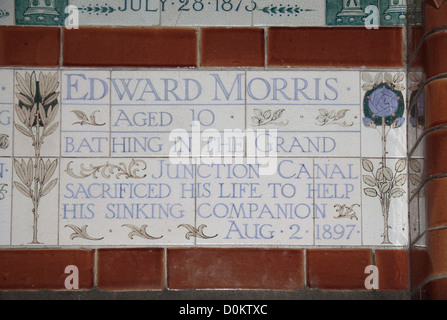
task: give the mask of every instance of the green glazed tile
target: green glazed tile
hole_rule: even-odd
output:
[[[406,0],[380,0],[380,24],[384,26],[397,25],[401,25],[405,24],[406,12]]]
[[[15,15],[16,25],[31,25],[54,26],[64,25],[65,17],[65,9],[68,5],[68,0],[15,0]]]
[[[378,0],[326,0],[326,21],[327,25],[354,26],[360,26],[365,24],[364,19],[368,16],[365,13],[365,8],[370,5],[378,6]]]

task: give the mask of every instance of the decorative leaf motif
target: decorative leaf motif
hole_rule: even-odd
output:
[[[383,81],[383,74],[381,73],[377,73],[374,78],[374,84],[377,85],[381,84]]]
[[[406,174],[400,174],[396,177],[395,184],[397,186],[401,186],[405,184],[406,180]]]
[[[405,76],[404,73],[397,73],[394,75],[393,82],[396,84],[403,81]]]
[[[405,190],[404,190],[401,188],[396,188],[391,191],[391,197],[396,198],[401,197],[404,193],[405,195]]]
[[[390,73],[386,72],[384,76],[384,79],[385,83],[389,84],[390,86],[393,82],[393,77]]]
[[[58,181],[58,179],[55,179],[53,180],[42,190],[41,197],[43,197],[49,194],[51,191],[56,185]]]
[[[412,173],[410,174],[409,175],[409,180],[411,184],[415,186],[419,186],[422,182],[422,180],[420,176],[416,174]]]
[[[369,73],[362,73],[362,80],[365,82],[372,84],[374,81],[374,80],[371,74]]]
[[[374,178],[371,176],[367,175],[363,175],[363,179],[364,183],[365,183],[370,186],[374,187],[376,186],[376,182]]]
[[[30,198],[32,198],[32,194],[30,192],[29,188],[27,188],[22,184],[20,182],[14,181],[13,183],[14,185],[21,193]]]
[[[364,191],[365,194],[370,197],[376,197],[378,194],[376,190],[372,188],[365,188]]]
[[[397,161],[395,166],[395,170],[398,172],[402,172],[406,167],[406,159],[401,159]]]
[[[368,172],[372,172],[374,169],[373,163],[368,159],[362,159],[362,166],[364,170]]]
[[[421,172],[422,168],[422,167],[419,161],[415,159],[411,159],[409,162],[410,168],[412,171],[417,172]]]

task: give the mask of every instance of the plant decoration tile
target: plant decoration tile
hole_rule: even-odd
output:
[[[197,156],[220,156],[229,153],[241,156],[244,152],[243,147],[243,141],[237,137],[226,136],[222,135],[225,130],[245,130],[244,110],[245,100],[245,72],[189,72],[185,71],[139,72],[113,71],[112,80],[111,141],[111,156],[167,156],[174,155],[182,157]],[[189,141],[199,136],[203,143],[194,145]]]
[[[57,157],[60,155],[59,140],[60,142],[60,72],[56,70],[51,70],[47,71],[43,70],[20,70],[15,73],[15,91],[16,101],[14,109],[16,119],[14,127],[14,156],[36,157],[40,156]],[[44,109],[39,109],[40,105]],[[41,120],[37,121],[37,117]]]
[[[380,0],[380,23],[382,26],[405,25],[406,21],[407,7],[407,3],[406,5],[407,0]]]
[[[269,0],[256,0],[256,8],[253,12],[253,26],[325,26],[326,8],[325,0],[293,0],[280,2]]]
[[[90,0],[70,0],[69,5],[78,7],[76,13],[79,20],[79,25],[84,26],[92,25],[117,26],[155,26],[160,24],[160,0],[110,0],[106,1]]]
[[[116,158],[112,159],[94,158],[81,159],[73,158],[63,158],[62,169],[60,201],[60,241],[62,245],[150,245],[194,245],[194,238],[189,238],[188,233],[195,228],[194,191],[194,182],[195,176],[194,165],[171,164],[169,159],[141,158]]]
[[[170,0],[165,1],[161,1],[161,26],[252,26],[252,13],[258,8],[256,0]]]
[[[282,71],[280,72],[247,72],[247,127],[257,133],[256,152],[275,152],[280,156],[308,157],[333,156],[360,156],[360,124],[361,120],[359,94],[359,72],[326,72],[304,71],[296,72]],[[275,146],[262,144],[263,140],[274,140]],[[270,137],[274,139],[263,139]],[[277,137],[273,138],[274,133]]]
[[[0,26],[3,25],[14,25],[14,2],[10,0],[6,1],[3,1],[0,5]]]
[[[391,159],[387,158],[362,158],[362,178],[363,182],[362,207],[363,205],[362,217],[363,225],[362,229],[363,235],[363,245],[407,245],[408,241],[408,198],[407,186],[408,176],[408,162],[406,158],[395,158]]]
[[[369,157],[380,156],[385,157],[402,157],[407,155],[407,149],[406,118],[406,78],[404,72],[362,72],[362,124],[361,128],[362,136],[362,157]]]
[[[68,5],[68,0],[15,0],[15,19],[16,25],[29,25],[52,26],[59,26],[64,25],[66,16],[66,9]]]
[[[57,221],[59,173],[58,167],[60,154],[59,150],[60,106],[60,71],[34,70],[27,71],[17,71],[14,78],[15,88],[15,100],[14,113],[15,121],[14,140],[13,181],[14,189],[13,210],[22,214],[13,214],[12,223],[12,244],[38,244],[53,245],[57,244]]]
[[[62,156],[73,157],[110,157],[110,71],[88,71],[70,70],[62,72],[62,85],[63,89],[61,115],[61,152]]]
[[[346,25],[359,26],[364,25],[369,15],[364,11],[369,6],[375,6],[378,10],[379,4],[379,0],[326,0],[326,25],[333,25],[348,26]],[[376,20],[378,21],[369,21],[368,19],[368,24],[375,24],[379,25],[380,21]]]

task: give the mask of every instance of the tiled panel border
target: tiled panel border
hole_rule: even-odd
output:
[[[290,0],[279,3],[266,0],[176,0],[172,1],[162,0],[110,0],[105,3],[93,0],[61,0],[53,1],[48,5],[41,1],[31,3],[27,0],[6,0],[0,6],[0,25],[45,26],[60,26],[65,25],[72,27],[76,24],[83,26],[147,26],[156,27],[189,26],[306,26],[320,27],[376,25],[382,27],[405,24],[406,14],[406,0],[391,1],[387,0],[362,0],[358,1],[336,0]]]

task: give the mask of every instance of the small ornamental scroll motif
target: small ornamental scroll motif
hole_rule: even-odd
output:
[[[120,162],[119,165],[112,164],[108,162],[102,165],[95,166],[91,164],[88,168],[81,163],[79,174],[75,173],[72,167],[73,161],[70,161],[67,165],[65,172],[73,178],[82,179],[89,177],[96,179],[98,179],[99,175],[103,178],[109,179],[113,176],[117,179],[123,177],[127,179],[142,179],[146,177],[146,174],[140,176],[140,171],[144,171],[147,167],[147,163],[142,160],[136,160],[132,159],[129,164],[123,163],[125,162]]]
[[[100,111],[97,110],[91,113],[90,116],[86,116],[88,115],[82,111],[78,110],[73,110],[72,112],[74,113],[79,120],[79,121],[74,122],[73,125],[78,124],[82,126],[84,125],[97,126],[103,126],[106,124],[104,123],[101,124],[97,123],[95,114]]]
[[[319,110],[319,115],[316,119],[318,125],[322,126],[327,125],[338,125],[344,127],[349,127],[355,124],[351,121],[347,121],[342,119],[346,116],[346,114],[349,110],[350,109],[345,109],[338,111],[333,110],[329,111],[326,109],[322,108],[320,109]]]
[[[345,205],[347,204],[339,205],[337,204],[333,206],[336,208],[336,212],[338,213],[338,216],[333,217],[337,219],[344,218],[346,218],[358,220],[358,218],[355,211],[354,212],[354,207],[360,207],[360,205],[358,204],[354,204],[350,206]]]
[[[194,228],[194,227],[188,224],[182,224],[177,227],[183,227],[190,231],[186,233],[185,238],[189,240],[191,236],[192,237],[196,237],[204,239],[209,239],[213,238],[217,236],[217,234],[213,236],[207,236],[203,233],[203,229],[208,226],[201,224],[198,228]]]
[[[285,109],[279,109],[275,111],[269,110],[264,111],[260,109],[256,108],[255,110],[254,108],[254,116],[252,116],[252,124],[255,126],[261,126],[269,124],[274,124],[282,126],[284,126],[288,124],[288,120],[279,120],[282,116]]]
[[[87,233],[87,229],[88,225],[83,225],[82,227],[78,227],[74,225],[69,224],[64,226],[70,228],[75,232],[70,235],[70,239],[72,240],[76,238],[80,238],[88,240],[97,241],[104,239],[104,237],[98,238],[93,237],[91,236]]]
[[[129,239],[133,240],[135,236],[136,236],[147,239],[154,240],[163,238],[163,236],[157,237],[152,236],[148,234],[146,230],[148,226],[146,224],[142,225],[139,229],[137,226],[130,224],[125,224],[121,226],[130,228],[132,230],[128,235]]]

